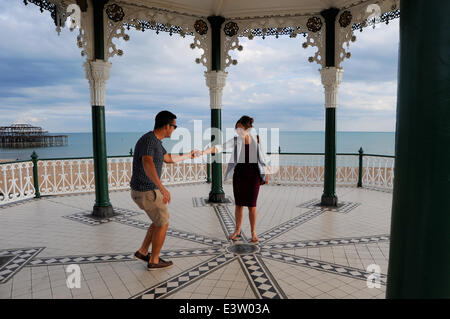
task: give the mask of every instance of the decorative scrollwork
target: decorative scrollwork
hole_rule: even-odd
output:
[[[312,16],[298,15],[300,16],[282,16],[247,19],[239,19],[231,21],[226,21],[224,26],[231,22],[237,24],[237,32],[233,37],[227,36],[222,37],[222,68],[224,70],[231,65],[236,65],[238,61],[230,55],[233,50],[241,51],[243,47],[239,42],[241,37],[251,40],[258,36],[264,38],[267,36],[273,36],[277,37],[284,35],[294,38],[300,38],[299,35],[303,35],[306,41],[303,45],[304,49],[309,46],[316,47],[317,51],[314,56],[308,60],[312,62],[316,61],[317,63],[322,64],[322,59],[324,47],[324,28],[321,27],[322,21],[317,17],[318,21],[310,20],[310,23],[316,23],[315,28],[316,32],[308,31],[307,25],[308,19],[316,17]]]
[[[46,10],[50,11],[52,14],[56,9],[56,5],[53,3],[49,1],[43,0],[23,0],[24,5],[28,5],[28,3],[32,3],[40,7],[40,12],[43,13],[45,9]]]
[[[106,7],[106,13],[109,19],[110,19],[115,22],[119,22],[122,21],[125,15],[125,14],[122,8],[116,4],[111,4]]]
[[[344,28],[348,26],[351,23],[352,19],[352,15],[350,11],[346,10],[340,15],[339,22],[340,26]]]
[[[197,48],[203,50],[202,56],[195,61],[204,65],[208,70],[210,69],[209,50],[210,33],[208,23],[198,17],[167,10],[158,9],[153,7],[144,5],[138,6],[129,3],[125,1],[115,0],[109,0],[110,6],[114,3],[122,8],[124,15],[123,20],[117,22],[112,19],[106,19],[105,42],[105,51],[107,51],[107,59],[116,55],[120,56],[125,53],[121,50],[116,48],[116,44],[112,40],[122,38],[126,41],[131,39],[126,30],[134,29],[140,31],[153,30],[158,34],[161,32],[167,32],[171,36],[178,33],[183,38],[187,35],[193,36],[193,41],[191,45],[192,50]]]
[[[208,29],[207,23],[205,21],[201,20],[197,20],[194,25],[194,28],[197,33],[201,35],[205,35],[207,33]]]
[[[232,37],[238,34],[239,29],[238,25],[234,22],[230,21],[231,22],[227,22],[224,27],[224,32],[228,37]]]
[[[362,31],[364,27],[371,25],[375,26],[375,24],[384,22],[388,24],[390,20],[400,17],[400,12],[397,8],[399,7],[399,0],[378,0],[376,1],[371,1],[363,2],[343,8],[343,12],[340,16],[339,22],[342,27],[337,29],[336,40],[336,49],[335,56],[336,66],[340,66],[343,61],[350,58],[351,54],[349,51],[350,43],[355,42],[356,38],[353,32],[356,30]]]
[[[318,17],[312,17],[308,19],[307,23],[307,27],[309,31],[313,32],[317,32],[321,30],[322,26],[322,20]]]
[[[58,35],[60,34],[61,28],[65,27],[65,23],[68,18],[73,15],[75,11],[68,11],[69,1],[63,0],[55,1],[51,2],[47,0],[23,0],[24,5],[28,5],[30,3],[34,4],[40,8],[40,12],[43,13],[45,9],[50,12],[51,17],[55,24]],[[73,28],[71,27],[70,31],[73,31]]]
[[[364,30],[362,29],[368,26],[371,26],[376,27],[374,26],[378,23],[382,23],[389,24],[389,21],[396,19],[400,17],[400,9],[396,9],[396,11],[394,6],[391,7],[395,9],[392,11],[390,11],[383,14],[377,19],[375,18],[369,19],[371,20],[366,20],[360,23],[356,23],[352,25],[352,29],[353,31],[358,30],[361,32]]]

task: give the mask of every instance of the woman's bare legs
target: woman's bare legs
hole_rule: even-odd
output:
[[[249,211],[249,217],[251,229],[252,239],[251,241],[254,242],[258,242],[258,238],[256,234],[256,228],[257,212],[256,207],[248,207]]]
[[[243,206],[236,205],[235,208],[235,217],[236,227],[235,232],[228,238],[232,240],[234,239],[240,235],[242,223],[243,211]]]

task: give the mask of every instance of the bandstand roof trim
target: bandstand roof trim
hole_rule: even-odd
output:
[[[188,1],[178,0],[159,1],[145,0],[120,0],[115,2],[124,4],[148,7],[176,12],[178,13],[203,17],[214,16],[222,16],[227,19],[238,19],[290,15],[310,15],[319,14],[321,11],[332,7],[342,9],[365,2],[366,1],[344,0],[243,0],[192,0]]]

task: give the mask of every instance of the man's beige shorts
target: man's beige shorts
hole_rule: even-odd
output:
[[[139,207],[141,209],[145,211],[153,223],[155,227],[160,227],[168,223],[169,219],[169,215],[168,211],[167,206],[163,201],[163,195],[159,189],[149,190],[151,191],[142,192],[131,190],[131,196],[133,200]]]

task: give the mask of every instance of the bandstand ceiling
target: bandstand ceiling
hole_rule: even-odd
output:
[[[323,10],[333,7],[342,9],[365,1],[345,0],[188,0],[164,0],[155,1],[149,0],[122,0],[118,2],[167,10],[185,14],[206,17],[215,15],[219,15],[229,19],[250,18],[257,17],[287,15],[297,15],[316,14]]]

